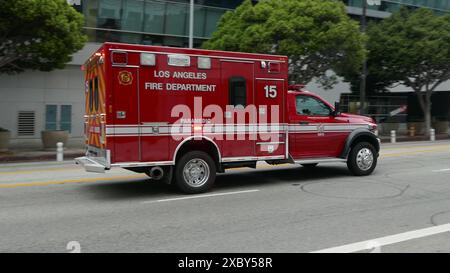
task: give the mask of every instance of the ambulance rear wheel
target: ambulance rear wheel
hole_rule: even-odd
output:
[[[201,151],[192,151],[187,153],[180,158],[176,164],[175,169],[175,174],[176,184],[178,188],[182,191],[186,193],[200,193],[208,191],[213,185],[215,180],[216,174],[216,167],[214,162],[210,156],[206,153]]]

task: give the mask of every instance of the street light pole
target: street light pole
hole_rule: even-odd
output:
[[[366,113],[365,105],[366,97],[366,87],[367,67],[367,57],[365,57],[363,61],[361,77],[360,88],[360,114],[363,114],[362,115]],[[362,14],[361,21],[361,32],[364,33],[366,32],[367,24],[366,15],[367,17],[367,0],[363,0]]]
[[[194,26],[194,0],[190,0],[190,4],[189,27],[189,48],[193,48],[193,44]]]

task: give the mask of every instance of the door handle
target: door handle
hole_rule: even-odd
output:
[[[307,121],[300,121],[299,124],[304,125],[306,125],[310,123]]]
[[[126,112],[124,111],[117,111],[116,114],[116,118],[118,119],[122,119],[126,118]]]

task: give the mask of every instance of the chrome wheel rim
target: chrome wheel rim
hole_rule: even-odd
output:
[[[189,186],[194,187],[200,187],[205,184],[208,180],[210,175],[210,170],[208,165],[205,161],[201,159],[195,158],[196,159],[192,159],[186,163],[183,169],[183,175],[184,179]]]
[[[356,159],[357,164],[359,169],[365,171],[369,170],[372,166],[374,159],[373,154],[371,150],[367,148],[362,148],[362,149],[358,151]]]

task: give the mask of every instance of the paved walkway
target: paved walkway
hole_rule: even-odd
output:
[[[405,135],[397,135],[397,142],[416,141],[428,141],[431,139],[427,136],[421,135],[412,137]],[[438,134],[440,135],[436,135],[436,140],[449,140],[450,138],[450,134]],[[387,143],[390,142],[390,136],[388,136],[382,135],[384,136],[379,136],[381,140],[383,143]]]
[[[19,162],[45,161],[56,161],[56,150],[41,150],[37,149],[33,150],[31,149],[27,150],[21,149],[20,150],[16,149],[12,149],[6,152],[0,152],[0,163]],[[64,148],[64,160],[69,160],[84,155],[85,151],[83,148]]]

